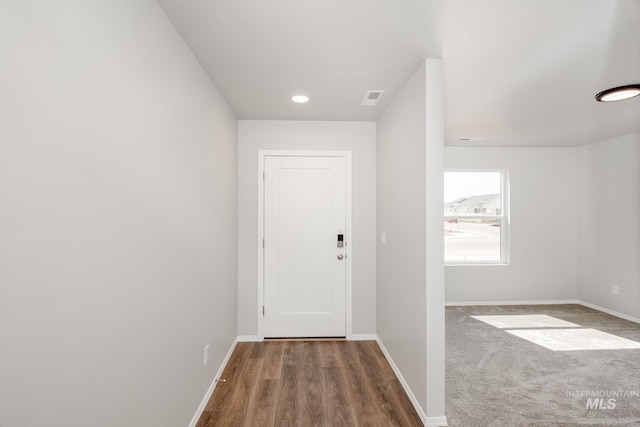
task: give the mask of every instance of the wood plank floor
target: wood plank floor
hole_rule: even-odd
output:
[[[218,384],[196,427],[226,426],[231,427],[304,427],[381,426],[422,427],[422,423],[389,364],[375,341],[271,341],[255,343],[238,343],[221,377],[227,380]]]

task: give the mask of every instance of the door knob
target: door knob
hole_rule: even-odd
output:
[[[343,259],[343,255],[342,254],[338,254],[340,255],[337,255],[338,260],[342,260]]]

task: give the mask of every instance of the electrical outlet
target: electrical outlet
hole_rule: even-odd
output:
[[[619,287],[615,285],[613,285],[612,288],[612,294],[615,295],[619,295]]]
[[[204,348],[204,366],[207,366],[209,359],[209,344],[207,344]]]

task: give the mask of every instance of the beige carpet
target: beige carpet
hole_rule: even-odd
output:
[[[640,426],[640,348],[640,325],[578,305],[547,305],[543,306],[497,306],[447,307],[446,314],[446,412],[450,427],[584,426]]]

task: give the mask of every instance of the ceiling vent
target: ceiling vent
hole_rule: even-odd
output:
[[[368,90],[361,104],[363,106],[375,106],[384,92],[384,90]]]
[[[459,136],[458,141],[482,141],[486,139],[487,138],[481,137],[460,137]]]

